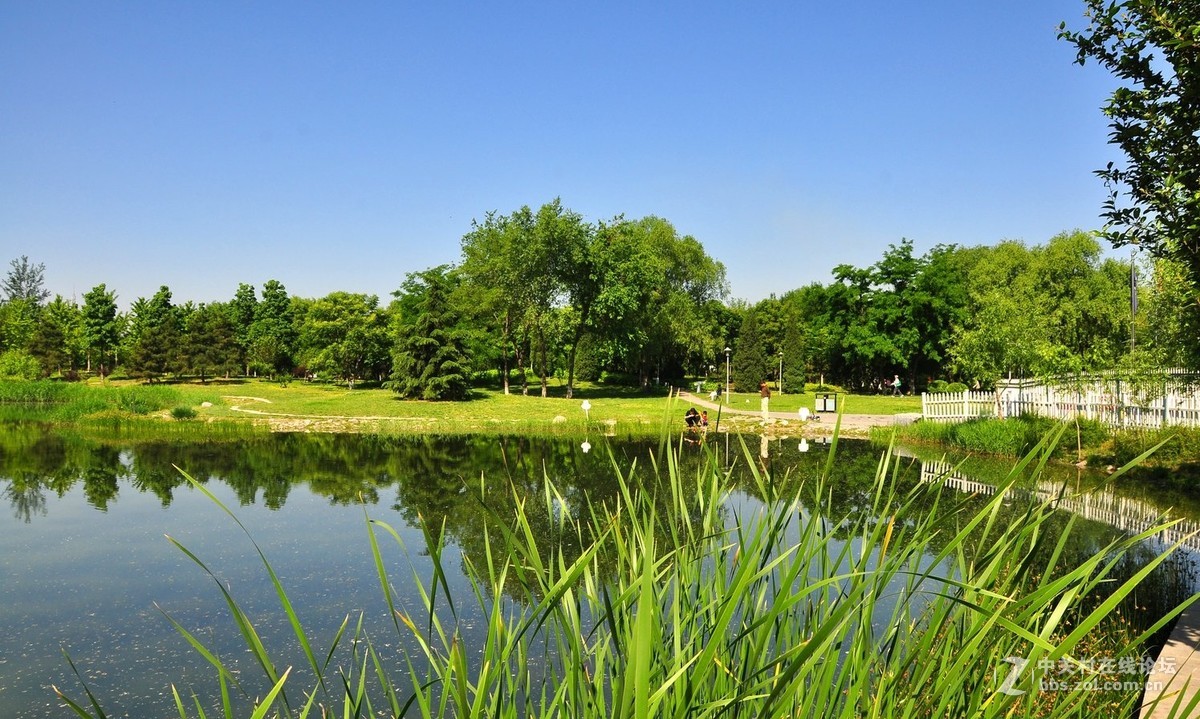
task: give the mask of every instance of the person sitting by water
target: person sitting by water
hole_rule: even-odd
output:
[[[699,422],[699,426],[707,428],[709,423],[708,419],[707,410],[703,410],[701,414]]]
[[[695,428],[700,422],[700,415],[694,407],[690,407],[685,414],[685,422],[688,428]]]

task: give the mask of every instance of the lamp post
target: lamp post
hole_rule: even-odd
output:
[[[782,383],[783,379],[782,375],[783,369],[783,352],[781,349],[779,352],[779,362],[778,387],[779,394],[782,395],[783,393],[783,387]]]
[[[727,346],[724,351],[726,355],[726,390],[725,394],[726,404],[728,406],[730,402],[729,398],[730,384],[730,360],[731,348]]]

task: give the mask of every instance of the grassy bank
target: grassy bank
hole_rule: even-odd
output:
[[[1140,473],[1155,468],[1169,468],[1195,475],[1195,465],[1200,464],[1200,429],[1179,427],[1155,429],[1111,429],[1095,421],[1066,422],[1031,416],[1003,419],[982,419],[959,423],[924,422],[893,428],[878,428],[871,431],[871,439],[879,445],[892,441],[893,432],[901,442],[943,446],[964,452],[988,454],[1003,457],[1018,457],[1029,451],[1045,434],[1063,425],[1065,438],[1054,454],[1056,459],[1076,462],[1082,460],[1093,466],[1123,466],[1152,448],[1162,445],[1154,454],[1139,465]]]
[[[1171,620],[1172,612],[1144,629],[1110,621],[1146,576],[1167,561],[1171,553],[1152,553],[1146,564],[1121,575],[1117,559],[1131,553],[1158,527],[1069,562],[1072,524],[1056,525],[1050,504],[1030,503],[1010,521],[995,521],[1012,497],[962,497],[932,484],[901,490],[885,458],[877,470],[869,511],[847,519],[824,505],[824,475],[785,495],[771,476],[755,474],[756,493],[766,501],[754,516],[734,517],[723,500],[733,489],[716,458],[683,475],[666,447],[651,468],[614,467],[621,489],[617,501],[573,511],[548,479],[539,497],[513,487],[510,497],[490,497],[482,485],[472,490],[485,510],[484,561],[464,561],[470,589],[454,594],[446,580],[462,557],[443,544],[442,527],[423,526],[433,570],[425,576],[391,566],[382,547],[394,543],[408,553],[401,531],[380,519],[368,519],[364,551],[370,553],[386,603],[390,636],[367,636],[361,618],[348,617],[332,638],[310,637],[265,556],[263,563],[297,647],[285,657],[269,650],[253,620],[200,558],[178,545],[219,587],[262,675],[256,679],[236,671],[205,647],[201,637],[176,623],[183,638],[208,658],[219,678],[220,697],[174,696],[179,716],[420,716],[425,717],[890,716],[1054,717],[1129,716],[1140,699],[1143,673],[1127,668],[1144,659],[1144,640]],[[1041,691],[1040,680],[1070,677],[1129,683],[1117,689]],[[420,583],[422,602],[404,606],[392,586],[400,580]],[[1047,457],[1044,443],[1005,480],[1009,483]],[[80,717],[99,715],[101,702],[88,694],[92,710],[70,702]],[[1113,659],[1111,670],[1096,670],[1095,655]],[[1009,656],[1028,662],[1015,671]],[[479,645],[465,642],[481,630]]]
[[[477,387],[468,402],[405,401],[387,389],[303,382],[279,383],[262,380],[215,380],[204,384],[188,382],[149,385],[128,381],[91,382],[84,384],[53,382],[0,382],[0,412],[18,418],[70,423],[145,418],[168,420],[229,421],[251,423],[279,431],[304,431],[397,433],[610,434],[620,436],[656,436],[665,428],[682,429],[682,404],[674,417],[665,388],[651,390],[582,383],[568,400],[563,383],[553,382],[545,399],[534,386],[530,396]],[[847,413],[886,414],[920,407],[916,398],[838,395]],[[791,413],[803,406],[813,410],[814,396],[810,394],[773,396],[771,410]],[[758,409],[758,396],[734,394],[731,398],[733,407]],[[727,413],[722,423],[758,424]],[[799,427],[779,428],[775,431],[796,431]]]

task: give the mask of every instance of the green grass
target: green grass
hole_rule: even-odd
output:
[[[562,381],[551,382],[548,398],[540,397],[540,387],[532,384],[529,396],[522,396],[518,386],[508,396],[498,389],[476,388],[467,402],[432,402],[401,400],[394,392],[376,387],[347,388],[343,385],[301,382],[282,384],[265,380],[213,379],[204,384],[193,382],[143,384],[133,380],[93,380],[86,384],[50,383],[0,383],[0,403],[35,403],[33,416],[61,422],[132,415],[160,414],[167,419],[172,408],[189,407],[203,420],[230,420],[269,423],[276,429],[397,433],[570,433],[605,432],[625,436],[658,434],[664,426],[681,425],[681,418],[667,415],[666,388],[640,389],[580,382],[573,399],[566,399]],[[850,414],[884,414],[919,411],[919,398],[855,395],[837,395],[843,411]],[[794,413],[802,406],[814,409],[814,394],[772,396],[771,411]],[[759,395],[735,394],[730,398],[736,408],[759,410]],[[581,405],[587,399],[591,408],[585,413]]]
[[[423,526],[433,570],[427,576],[390,567],[381,546],[394,543],[407,552],[401,533],[382,519],[367,519],[366,539],[395,636],[368,637],[361,618],[348,617],[331,639],[312,639],[263,551],[257,550],[300,650],[291,668],[268,650],[255,625],[214,571],[181,543],[174,544],[216,583],[261,674],[259,681],[235,672],[207,648],[198,634],[170,619],[185,641],[208,659],[220,680],[220,698],[174,696],[179,717],[419,716],[424,717],[891,717],[1130,716],[1141,692],[1038,691],[1035,683],[1048,669],[1104,646],[1112,659],[1141,657],[1143,640],[1173,618],[1171,613],[1140,635],[1100,637],[1107,618],[1170,553],[1160,554],[1125,580],[1111,581],[1117,560],[1160,528],[1115,542],[1077,564],[1064,564],[1072,523],[1048,536],[1052,505],[1033,503],[1013,521],[997,521],[1011,482],[1047,461],[1051,438],[1018,464],[995,496],[982,500],[923,485],[902,492],[885,453],[875,478],[871,512],[841,518],[822,505],[824,478],[784,496],[771,476],[755,474],[755,492],[767,500],[758,516],[733,522],[722,500],[733,490],[714,456],[694,474],[681,474],[666,443],[649,471],[614,465],[621,488],[618,501],[572,513],[548,477],[541,497],[513,488],[510,497],[489,497],[482,483],[474,490],[483,507],[515,506],[515,515],[489,514],[482,560],[447,552],[440,526]],[[450,595],[449,561],[463,561],[472,586],[466,594]],[[101,703],[85,687],[89,706],[61,696],[80,717],[102,716]],[[392,586],[414,581],[423,599],[415,606],[404,606]],[[1000,691],[1011,667],[1005,657],[1023,657],[1029,664],[1011,679],[1016,695]],[[466,646],[460,621],[484,628],[480,644]],[[1099,677],[1137,682],[1143,675]],[[401,647],[398,664],[385,647]]]

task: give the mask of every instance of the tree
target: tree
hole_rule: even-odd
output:
[[[250,375],[250,360],[252,344],[252,329],[256,314],[258,303],[254,287],[245,283],[239,283],[233,301],[229,304],[230,318],[235,331],[239,353],[239,361],[244,367],[246,376]]]
[[[782,375],[781,380],[784,391],[795,394],[801,394],[805,392],[807,358],[808,354],[801,323],[798,318],[790,317],[786,323],[780,349],[782,353]]]
[[[734,349],[732,359],[732,375],[734,386],[738,391],[749,392],[758,389],[759,385],[771,375],[770,362],[764,348],[758,326],[757,312],[752,310],[745,315]]]
[[[254,319],[247,336],[250,362],[263,368],[273,375],[289,370],[293,365],[293,355],[297,338],[291,303],[285,287],[276,280],[269,280],[263,285],[260,302],[255,307]]]
[[[28,301],[35,305],[40,305],[46,301],[50,294],[43,286],[45,265],[41,263],[34,265],[30,263],[28,257],[24,255],[10,262],[10,269],[0,286],[9,301]]]
[[[80,356],[81,338],[81,313],[79,307],[56,295],[54,300],[47,304],[40,313],[40,320],[29,341],[29,352],[38,359],[45,374],[52,374],[56,371],[62,375],[77,368],[77,362]]]
[[[398,295],[399,313],[392,375],[388,385],[403,397],[428,400],[465,400],[469,394],[467,370],[468,362],[465,345],[465,334],[459,326],[459,317],[453,310],[450,299],[456,279],[447,266],[440,266],[425,271],[409,274]]]
[[[1195,291],[1189,302],[1200,302],[1200,144],[1195,140],[1200,134],[1200,36],[1194,31],[1200,24],[1200,4],[1179,2],[1165,3],[1154,0],[1086,0],[1088,27],[1079,33],[1060,24],[1059,37],[1075,45],[1080,66],[1092,59],[1121,81],[1103,108],[1110,121],[1112,143],[1118,146],[1127,159],[1123,165],[1111,162],[1097,172],[1110,190],[1102,215],[1107,220],[1103,235],[1115,246],[1130,244],[1149,250],[1154,256],[1178,260]],[[1200,345],[1200,338],[1192,337],[1192,345]]]
[[[526,205],[505,217],[490,212],[482,223],[473,222],[472,229],[462,240],[462,273],[477,289],[478,297],[489,306],[498,340],[506,393],[508,389],[509,358],[514,357],[516,366],[523,366],[525,341],[516,335],[527,338],[541,384],[542,397],[548,395],[549,353],[547,334],[554,320],[553,313],[568,293],[568,282],[574,281],[579,297],[592,295],[588,273],[587,243],[590,230],[579,215],[563,207],[559,199],[542,205],[536,213]],[[528,388],[523,379],[522,390],[527,395]]]
[[[310,303],[300,324],[300,343],[305,364],[311,371],[324,373],[341,379],[353,386],[354,380],[364,378],[382,379],[389,371],[389,341],[387,314],[378,307],[378,298],[374,295],[354,294],[338,291]]]
[[[82,315],[83,340],[87,354],[88,371],[91,371],[94,363],[102,377],[107,376],[112,366],[111,360],[120,340],[115,293],[108,291],[105,284],[100,284],[85,294]]]
[[[233,328],[225,308],[219,304],[199,305],[188,317],[182,342],[181,365],[206,383],[208,376],[227,373],[237,366],[237,351]]]
[[[133,303],[128,343],[129,347],[128,362],[132,374],[145,377],[151,381],[171,371],[180,369],[180,331],[178,313],[172,302],[171,290],[164,284],[149,301],[140,298]]]

